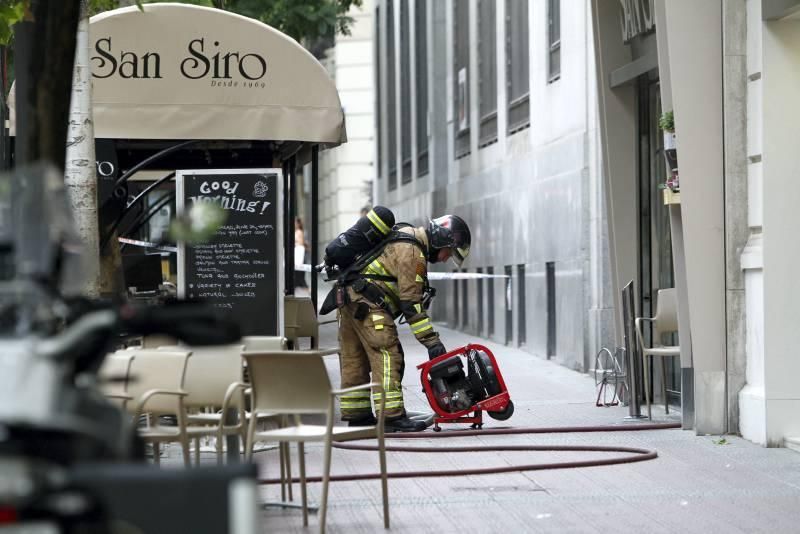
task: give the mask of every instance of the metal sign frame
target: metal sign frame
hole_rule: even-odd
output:
[[[285,288],[283,272],[285,262],[283,236],[284,227],[283,196],[283,171],[279,168],[257,168],[241,169],[210,169],[180,170],[176,171],[176,216],[182,216],[186,207],[184,203],[185,193],[184,177],[205,175],[212,176],[265,174],[275,176],[276,198],[275,207],[276,211],[275,244],[277,284],[276,294],[278,299],[282,301]],[[182,299],[186,297],[186,244],[182,241],[177,243],[177,283],[178,297]],[[277,307],[278,329],[277,335],[283,335],[285,319],[284,314],[284,307],[280,301]]]

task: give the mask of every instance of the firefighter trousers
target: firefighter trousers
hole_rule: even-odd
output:
[[[371,382],[381,383],[385,397],[385,417],[389,419],[401,416],[405,414],[401,384],[404,367],[404,355],[398,338],[396,326],[390,314],[376,305],[362,301],[369,306],[369,311],[363,319],[359,320],[355,316],[359,303],[350,303],[339,309],[339,332],[340,354],[341,388],[346,388]],[[378,411],[380,407],[380,391],[359,390],[340,396],[342,420],[358,420],[372,413],[372,404]]]

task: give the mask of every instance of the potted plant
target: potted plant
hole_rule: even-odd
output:
[[[674,114],[671,110],[663,113],[659,119],[658,123],[659,127],[663,132],[665,158],[669,175],[664,186],[674,191],[679,191],[679,182],[677,152],[674,119]]]

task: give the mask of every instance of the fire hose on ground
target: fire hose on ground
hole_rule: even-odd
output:
[[[414,478],[462,476],[601,466],[640,462],[655,459],[658,455],[656,451],[642,448],[615,446],[569,445],[490,445],[474,446],[422,447],[386,445],[385,450],[389,452],[457,452],[505,452],[510,451],[623,453],[625,456],[587,460],[527,464],[454,470],[413,471],[388,473],[388,478]],[[387,439],[434,439],[454,437],[560,433],[605,432],[623,432],[682,428],[680,423],[652,423],[648,424],[590,426],[501,428],[443,432],[439,433],[423,432],[413,432],[388,435]],[[376,479],[381,477],[380,473],[359,473],[361,474],[332,475],[329,481],[354,481]],[[333,443],[334,448],[351,450],[378,451],[377,446],[353,443]],[[278,484],[282,481],[278,478],[259,479],[261,485]],[[306,482],[322,482],[322,476],[306,477]],[[299,482],[299,478],[293,478],[291,482]]]

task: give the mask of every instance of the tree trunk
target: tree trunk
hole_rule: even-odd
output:
[[[97,198],[97,182],[95,168],[94,134],[92,116],[92,97],[89,58],[89,21],[86,6],[86,0],[81,0],[81,15],[78,25],[75,54],[74,73],[67,140],[65,179],[66,188],[78,232],[82,239],[84,246],[86,284],[84,292],[87,296],[98,297],[100,292],[99,244]]]
[[[30,12],[33,19],[15,24],[16,46],[15,72],[16,76],[16,123],[17,127],[15,153],[16,164],[20,165],[37,161],[44,161],[53,165],[63,173],[65,162],[66,140],[75,47],[75,37],[80,8],[79,3],[74,1],[31,0]]]
[[[115,235],[102,258],[99,246],[98,210],[95,144],[92,111],[92,93],[89,42],[89,18],[86,0],[82,0],[76,42],[74,73],[67,140],[65,182],[77,229],[84,245],[86,271],[84,293],[91,297],[120,294],[123,288],[120,253]]]

